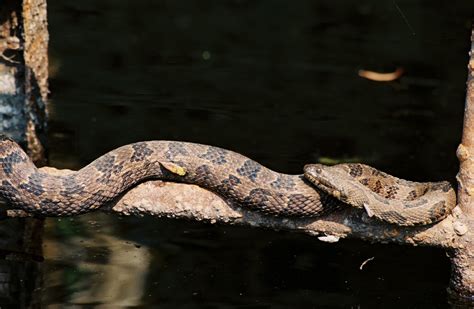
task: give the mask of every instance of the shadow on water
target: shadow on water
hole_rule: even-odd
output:
[[[474,8],[470,1],[459,2],[455,5],[417,1],[301,1],[289,4],[285,1],[95,1],[50,1],[48,5],[51,37],[51,91],[50,158],[52,166],[78,168],[107,151],[133,141],[152,139],[184,140],[210,144],[238,151],[273,169],[290,173],[300,173],[303,164],[327,158],[365,162],[398,176],[414,180],[453,180],[458,168],[454,152],[460,138],[469,32],[469,14]],[[69,220],[47,220],[45,243],[44,304],[90,304],[220,308],[235,307],[258,308],[284,308],[298,306],[337,308],[419,307],[442,308],[448,305],[445,289],[449,275],[449,264],[442,250],[375,245],[347,240],[335,245],[322,244],[309,237],[279,232],[233,227],[219,227],[179,221],[115,217],[94,214]],[[392,72],[399,66],[406,71],[400,80],[386,83],[368,81],[357,76],[358,69]],[[370,261],[360,270],[360,264],[372,257]]]

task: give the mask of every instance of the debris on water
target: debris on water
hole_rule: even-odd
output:
[[[373,81],[386,82],[395,80],[401,77],[404,72],[404,69],[399,67],[394,72],[386,73],[381,73],[373,71],[367,70],[360,70],[358,71],[358,75],[363,78],[368,79]]]
[[[372,258],[369,258],[362,262],[362,263],[359,268],[361,271],[365,265],[370,261],[374,260],[375,257],[370,257]]]
[[[332,243],[338,242],[340,239],[340,237],[339,236],[331,235],[324,235],[326,236],[322,236],[318,237],[318,240],[325,242]]]

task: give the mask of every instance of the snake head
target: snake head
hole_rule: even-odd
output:
[[[6,141],[10,142],[14,142],[15,141],[6,135],[1,133],[0,134],[0,143]]]
[[[362,197],[359,198],[360,191],[356,187],[352,185],[353,183],[352,179],[348,176],[347,170],[344,165],[327,166],[322,164],[309,164],[304,166],[304,177],[312,183],[315,187],[336,198],[345,203],[347,203],[357,207],[362,207]],[[354,200],[355,196],[358,199]]]
[[[305,178],[309,180],[313,185],[327,193],[339,199],[344,198],[341,194],[342,193],[340,189],[337,185],[336,177],[338,173],[335,174],[330,166],[328,166],[321,164],[309,164],[304,166],[304,174]]]

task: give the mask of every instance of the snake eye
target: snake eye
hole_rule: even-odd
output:
[[[321,174],[322,173],[322,169],[320,168],[316,168],[315,171],[316,173]]]

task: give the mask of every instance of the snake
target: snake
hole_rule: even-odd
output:
[[[380,220],[402,226],[424,225],[437,222],[449,215],[456,204],[456,195],[452,186],[448,181],[432,182],[415,182],[401,179],[364,164],[358,163],[345,163],[331,166],[320,164],[309,164],[304,167],[304,175],[316,186],[328,194],[351,206],[364,209],[369,217],[374,217]]]
[[[389,194],[385,197],[379,196],[368,186],[358,186],[359,193],[352,193],[351,184],[356,185],[362,182],[346,177],[342,178],[338,170],[334,178],[348,184],[339,186],[340,193],[335,195],[336,187],[329,186],[329,182],[316,177],[313,172],[322,170],[318,165],[306,165],[304,174],[294,175],[276,172],[241,154],[218,147],[194,143],[177,141],[151,141],[137,142],[117,148],[103,155],[79,170],[64,175],[51,174],[38,169],[21,147],[13,140],[4,135],[0,135],[0,196],[14,208],[38,216],[54,216],[58,217],[77,215],[93,211],[114,200],[133,186],[150,179],[194,184],[209,190],[229,201],[249,210],[280,217],[321,217],[357,200],[369,204],[371,213],[378,219],[403,226],[425,224],[441,220],[450,212],[451,187],[430,184],[426,185],[394,180],[391,176],[381,173],[373,173],[373,169],[360,165],[356,165],[367,173],[371,172],[370,183],[379,178],[384,192],[398,188],[400,193],[410,192],[412,200],[401,203]],[[380,202],[383,198],[387,199],[388,203]],[[326,173],[315,173],[320,176]]]

